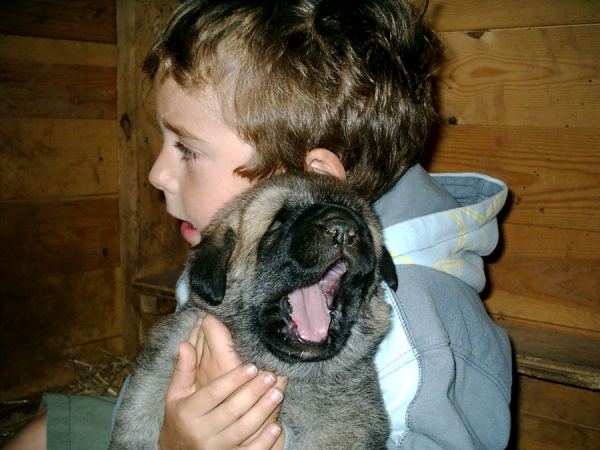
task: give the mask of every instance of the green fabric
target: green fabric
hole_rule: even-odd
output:
[[[75,396],[47,393],[42,398],[41,407],[48,406],[47,421],[47,450],[106,450],[110,442],[113,410],[117,399],[112,397],[95,397]]]

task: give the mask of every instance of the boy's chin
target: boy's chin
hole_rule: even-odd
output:
[[[199,244],[201,240],[199,236],[197,237],[199,238],[193,240],[187,239],[186,240],[190,246],[191,247],[193,247]]]

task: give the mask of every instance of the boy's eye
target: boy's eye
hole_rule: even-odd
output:
[[[174,146],[180,150],[182,154],[182,159],[187,160],[192,159],[196,159],[198,155],[199,154],[195,151],[186,146],[183,142],[179,141],[178,141],[174,143]]]

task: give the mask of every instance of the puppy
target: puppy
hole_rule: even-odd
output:
[[[261,369],[272,371],[289,379],[279,418],[284,425],[292,449],[385,449],[390,427],[373,362],[377,347],[390,328],[390,307],[384,300],[384,282],[395,290],[397,283],[394,265],[384,246],[380,225],[370,206],[342,183],[330,177],[309,174],[287,175],[274,176],[260,183],[225,206],[206,229],[201,242],[191,250],[184,274],[191,289],[190,299],[180,311],[158,323],[149,333],[146,349],[138,360],[116,420],[110,449],[156,449],[163,418],[165,394],[177,355],[179,342],[185,339],[198,318],[209,312],[222,321],[231,332],[237,353],[242,361],[254,363]]]

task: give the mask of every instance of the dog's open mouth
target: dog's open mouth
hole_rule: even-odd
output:
[[[326,271],[317,283],[297,289],[288,294],[288,300],[291,307],[291,320],[288,325],[289,332],[308,343],[318,344],[324,341],[328,335],[331,318],[331,311],[334,306],[335,297],[339,289],[342,277],[347,270],[347,263],[340,259]]]

